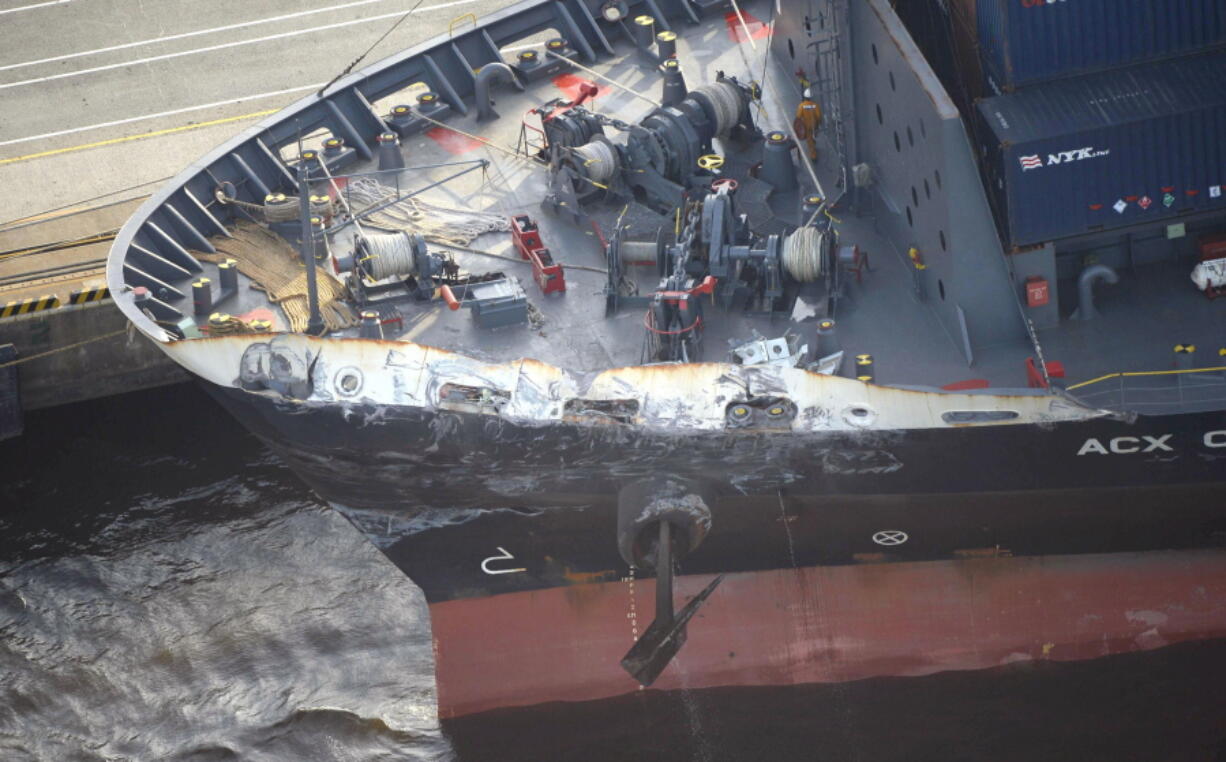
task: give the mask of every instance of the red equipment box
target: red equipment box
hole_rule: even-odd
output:
[[[554,292],[565,292],[566,288],[563,269],[560,264],[555,264],[549,251],[543,244],[538,227],[534,220],[526,215],[516,215],[511,218],[511,229],[513,241],[522,258],[531,262],[534,279],[545,295]]]

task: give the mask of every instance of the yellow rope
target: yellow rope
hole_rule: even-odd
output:
[[[129,328],[125,328],[116,331],[37,354],[0,364],[0,369],[6,368],[66,351],[95,342],[115,337],[127,332]]]
[[[118,230],[97,234],[92,236],[33,246],[14,250],[0,254],[0,261],[16,257],[53,251],[59,249],[81,246],[112,240],[116,237]]]

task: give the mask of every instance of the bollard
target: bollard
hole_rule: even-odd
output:
[[[378,137],[378,170],[383,171],[396,171],[405,169],[404,157],[399,147],[399,140],[397,134],[389,131],[381,133]]]
[[[856,379],[867,383],[874,382],[875,374],[874,360],[871,354],[861,354],[856,356]]]
[[[387,123],[392,129],[401,134],[404,134],[404,132],[415,119],[412,108],[408,105],[402,104],[392,107]]]
[[[192,283],[192,287],[194,310],[194,314],[198,316],[207,315],[211,313],[213,304],[211,290],[211,282],[209,278],[202,277]]]
[[[238,275],[237,260],[228,257],[226,260],[218,264],[218,268],[220,288],[222,293],[236,292]]]
[[[661,102],[663,106],[674,106],[680,103],[687,95],[687,88],[678,59],[670,58],[665,60],[661,66],[661,70],[663,74],[663,90]]]
[[[670,30],[658,32],[655,37],[658,56],[662,61],[676,57],[676,46],[677,34]]]
[[[225,332],[230,328],[229,324],[232,318],[228,313],[212,313],[209,318],[208,325],[210,333],[219,334]]]
[[[791,151],[792,147],[790,139],[784,132],[776,130],[768,133],[763,151],[763,160],[760,178],[772,185],[777,192],[790,192],[798,187],[795,165],[792,160]]]
[[[649,15],[640,15],[634,18],[632,28],[635,45],[644,50],[650,50],[655,37],[655,33],[654,18]]]
[[[842,349],[838,339],[835,320],[830,319],[823,319],[817,323],[815,359],[819,360],[837,353]]]
[[[371,310],[361,312],[361,321],[359,329],[359,337],[367,339],[380,339],[384,338],[380,315],[377,311]]]

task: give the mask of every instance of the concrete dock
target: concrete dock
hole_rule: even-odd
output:
[[[0,0],[0,186],[6,190],[0,204],[0,439],[20,432],[20,412],[184,380],[187,376],[144,338],[126,333],[126,322],[105,293],[105,261],[111,237],[149,192],[225,138],[332,80],[365,52],[360,67],[421,40],[473,22],[467,14],[483,15],[503,7],[497,0],[351,0],[339,3],[316,0],[218,0],[204,4],[175,0],[152,4],[131,0]]]

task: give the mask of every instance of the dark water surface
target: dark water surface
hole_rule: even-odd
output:
[[[435,715],[430,631],[422,594],[340,517],[315,498],[281,463],[194,386],[180,386],[29,415],[25,438],[0,444],[0,760],[682,760],[1226,760],[1226,644],[1217,641],[1076,664],[1019,664],[995,670],[789,689],[733,689],[697,694],[640,694],[594,705],[566,705],[502,712],[440,728]]]

